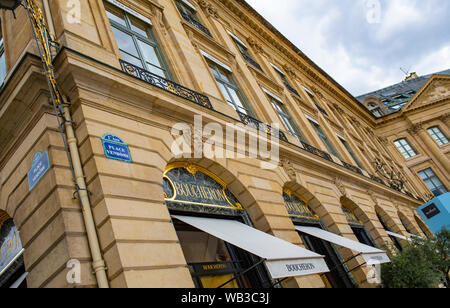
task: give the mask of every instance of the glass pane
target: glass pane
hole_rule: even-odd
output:
[[[143,68],[142,61],[138,58],[132,56],[126,53],[121,51],[120,53],[123,60],[139,67]]]
[[[144,58],[147,62],[149,62],[155,66],[159,67],[160,68],[162,67],[161,62],[157,54],[156,49],[152,46],[139,40],[138,43],[139,41],[140,48]]]
[[[228,88],[234,102],[237,106],[242,108],[246,109],[246,108],[241,99],[240,98],[240,97],[236,90],[229,88]]]
[[[3,83],[4,80],[6,76],[6,67],[5,58],[5,54],[3,53],[0,57],[0,84]]]
[[[167,78],[165,71],[152,65],[147,63],[147,69],[152,73],[164,78]]]
[[[114,27],[112,27],[113,32],[119,48],[120,50],[132,55],[139,58],[137,50],[132,37],[126,33]]]
[[[232,103],[233,102],[225,87],[222,83],[218,82],[218,84],[226,100],[230,103]]]
[[[222,69],[220,68],[218,68],[219,76],[220,79],[231,83],[232,82],[228,75],[230,75]]]
[[[219,74],[214,66],[210,65],[210,69],[216,79],[220,79],[220,75]]]
[[[109,5],[105,5],[107,17],[112,21],[116,22],[124,26],[127,26],[124,17],[123,12],[114,7],[113,7]]]
[[[132,17],[130,17],[132,31],[138,34],[147,38],[152,39],[152,38],[149,32],[148,25],[143,22],[136,19]]]

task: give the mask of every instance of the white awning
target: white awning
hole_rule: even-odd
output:
[[[386,232],[387,234],[394,237],[404,240],[408,241],[412,241],[412,239],[407,237],[393,232],[387,231]]]
[[[297,230],[340,246],[359,252],[364,259],[368,265],[387,263],[391,262],[385,251],[366,245],[356,241],[352,240],[318,228],[312,227],[308,227],[296,226]]]
[[[273,279],[315,274],[319,273],[330,272],[322,256],[288,242],[275,237],[239,222],[231,220],[181,216],[175,215],[173,217],[218,238],[253,254],[265,260],[265,264]]]

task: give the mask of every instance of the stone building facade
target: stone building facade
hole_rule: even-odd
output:
[[[102,255],[110,287],[178,287],[213,286],[210,277],[199,275],[192,260],[199,257],[189,249],[200,243],[205,234],[198,234],[173,216],[182,213],[193,216],[238,219],[259,230],[291,243],[314,250],[319,247],[330,256],[330,268],[337,267],[332,274],[295,277],[281,282],[284,287],[314,287],[347,286],[374,287],[367,280],[368,269],[357,252],[341,247],[318,243],[297,231],[296,225],[313,225],[350,239],[380,246],[395,240],[386,231],[406,236],[412,233],[422,237],[431,234],[415,212],[431,192],[415,172],[429,165],[443,164],[436,170],[448,186],[448,150],[437,151],[420,132],[418,122],[437,123],[448,134],[448,118],[439,113],[448,103],[448,98],[423,107],[420,95],[405,110],[411,123],[396,115],[378,119],[243,1],[183,0],[79,0],[80,7],[68,5],[66,0],[37,1],[46,16],[50,32],[60,44],[54,59],[60,89],[68,102]],[[81,206],[74,191],[74,182],[40,62],[25,11],[19,7],[14,18],[11,12],[0,12],[6,77],[0,93],[0,209],[3,220],[14,219],[24,249],[22,261],[27,274],[27,287],[97,287],[95,272],[103,269],[102,263],[93,262]],[[223,136],[207,137],[195,134],[210,125],[226,130],[227,125],[237,125],[250,136],[278,123],[281,131],[270,138],[271,144],[279,144],[279,160],[274,168],[261,168],[268,163],[267,158],[251,155],[242,144],[226,142]],[[223,190],[231,208],[176,202],[171,194],[189,191],[173,186],[172,169],[185,178],[202,177]],[[395,152],[391,142],[410,128],[411,124],[419,131],[411,137],[425,150],[417,161],[406,161]],[[107,158],[106,136],[113,136],[127,145],[132,160]],[[31,187],[29,174],[37,153],[48,153],[48,169]],[[188,156],[189,152],[211,143],[226,149],[225,157]],[[267,286],[263,266],[258,273],[235,282],[234,286]],[[241,252],[216,241],[217,257],[223,266]],[[79,261],[81,281],[72,285],[67,278],[69,260]],[[425,88],[427,95],[439,92],[447,77],[435,76]],[[183,139],[192,146],[181,156],[174,152],[174,143]],[[190,195],[211,200],[220,195],[198,189]],[[244,268],[254,262],[253,256],[245,255],[248,261]],[[429,118],[424,119],[421,113],[429,110]],[[195,121],[201,117],[202,126]],[[347,260],[345,267],[338,264]]]

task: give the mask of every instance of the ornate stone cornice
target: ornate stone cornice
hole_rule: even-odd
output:
[[[284,70],[290,77],[295,78],[297,77],[297,75],[295,71],[292,67],[287,64],[284,64],[283,67]]]
[[[361,125],[360,121],[355,117],[354,116],[350,116],[351,121],[357,126],[360,127]]]
[[[412,124],[409,129],[406,130],[412,135],[415,135],[424,130],[424,127],[422,122],[417,123],[413,124]]]
[[[250,46],[256,53],[261,54],[264,52],[262,45],[255,40],[254,38],[250,37],[248,37],[247,40]]]
[[[198,0],[197,2],[206,14],[208,16],[210,16],[218,19],[219,17],[218,11],[209,1],[203,0]]]
[[[448,122],[450,118],[450,113],[446,113],[442,115],[441,115],[439,119],[443,122],[445,123],[449,123]]]

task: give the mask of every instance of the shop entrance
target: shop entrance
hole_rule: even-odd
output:
[[[350,279],[346,270],[342,264],[343,261],[339,258],[339,254],[329,242],[299,231],[299,233],[307,249],[319,254],[325,256],[325,262],[330,270],[331,271],[320,275],[324,283],[327,288],[353,288],[355,286]],[[324,229],[323,225],[318,215],[312,210],[307,201],[298,194],[288,189],[284,189],[283,196],[287,210],[296,226],[315,227],[320,229]]]
[[[195,284],[199,288],[267,288],[272,286],[273,282],[269,277],[264,266],[258,257],[228,243],[222,240],[174,218],[173,222],[185,257]],[[168,165],[164,174],[163,185],[165,196],[165,202],[172,216],[177,214],[198,217],[217,218],[235,220],[251,226],[250,220],[235,196],[228,190],[226,184],[219,178],[206,169],[189,163],[180,162]]]
[[[346,270],[342,264],[342,262],[339,258],[337,253],[330,243],[318,238],[305,233],[299,232],[303,241],[308,249],[317,253],[325,256],[325,261],[330,269],[330,272],[322,274],[321,277],[325,284],[327,288],[354,288],[355,286],[350,280]],[[296,224],[302,226],[315,227],[321,229],[323,227],[319,224]]]
[[[260,262],[259,258],[253,256],[239,248],[232,245],[224,241],[175,219],[174,224],[185,257],[196,287],[201,288],[267,288],[271,287],[272,283],[265,271],[265,267],[261,264],[248,271],[247,270]]]

